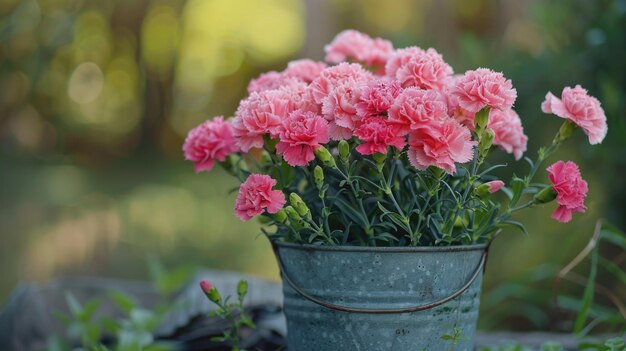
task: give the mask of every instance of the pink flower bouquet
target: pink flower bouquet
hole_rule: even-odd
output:
[[[548,92],[541,111],[563,118],[564,122],[550,146],[540,148],[536,161],[526,157],[530,168],[525,178],[514,177],[506,183],[490,174],[494,169],[506,166],[488,162],[489,154],[499,149],[520,160],[528,146],[520,118],[513,108],[517,93],[510,80],[501,73],[482,67],[455,76],[452,68],[435,49],[407,48],[395,50],[389,41],[350,30],[340,33],[325,49],[328,64],[309,60],[292,61],[283,72],[269,72],[250,82],[247,97],[241,101],[233,119],[213,118],[190,131],[183,148],[186,159],[194,162],[196,171],[210,171],[216,162],[242,182],[235,204],[235,214],[244,221],[260,215],[277,230],[266,232],[271,238],[290,242],[324,245],[400,246],[460,245],[485,242],[500,228],[510,226],[523,230],[523,225],[510,219],[516,211],[556,200],[557,207],[551,217],[562,222],[570,221],[574,212],[584,212],[588,188],[575,163],[558,161],[547,168],[550,185],[537,184],[533,180],[542,163],[578,128],[588,135],[590,144],[601,143],[607,132],[606,118],[599,102],[580,86],[564,88],[560,99]]]

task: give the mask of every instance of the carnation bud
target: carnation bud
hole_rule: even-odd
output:
[[[289,197],[290,202],[291,206],[293,206],[299,215],[308,219],[311,219],[311,214],[309,209],[302,199],[299,195],[295,193],[291,193]]]
[[[561,126],[559,130],[559,132],[556,138],[555,143],[559,143],[564,141],[569,138],[577,126],[576,124],[569,120],[566,120]]]
[[[482,136],[480,140],[479,145],[480,154],[484,155],[490,148],[492,145],[495,136],[495,132],[491,129],[490,128],[486,129]]]
[[[292,206],[286,206],[284,209],[288,217],[292,220],[297,222],[303,219],[301,217],[298,213]]]
[[[330,153],[324,146],[320,146],[315,152],[315,154],[320,161],[326,166],[330,168],[336,168],[336,163],[333,157]]]
[[[240,170],[247,171],[248,169],[247,164],[244,162],[240,162],[242,158],[240,155],[236,154],[232,154],[228,156],[227,161],[230,165],[230,166],[234,171],[235,167],[236,167],[240,169]]]
[[[474,194],[480,197],[484,197],[490,194],[489,189],[489,185],[487,184],[482,184],[480,185],[474,189]]]
[[[315,183],[318,189],[321,189],[322,185],[323,187],[324,179],[324,174],[322,169],[320,166],[316,166],[314,169],[314,177]]]
[[[350,148],[349,143],[345,140],[341,140],[338,145],[339,155],[340,156],[342,160],[347,160],[350,154]]]
[[[534,196],[534,202],[537,203],[547,203],[552,201],[557,198],[557,193],[552,186],[547,186],[542,190]]]
[[[200,286],[202,290],[208,298],[211,301],[217,304],[221,304],[221,297],[218,291],[209,281],[204,280],[200,282]]]
[[[200,283],[200,286],[202,290],[205,294],[209,294],[208,293],[213,287],[213,286],[210,282],[206,280],[202,280]]]
[[[440,179],[444,174],[444,170],[440,168],[433,166],[431,166],[427,169],[436,177],[434,178]]]
[[[500,180],[493,180],[480,185],[479,186],[475,188],[474,193],[480,197],[484,197],[488,195],[496,192],[500,190],[505,184]]]
[[[488,123],[490,108],[489,106],[486,106],[476,113],[475,118],[475,129],[478,134],[482,133],[482,132],[487,125]]]
[[[237,286],[237,292],[239,299],[243,300],[247,293],[248,289],[248,284],[246,280],[240,280]]]
[[[376,153],[372,155],[373,159],[378,163],[376,164],[383,164],[387,158],[387,154],[380,153]]]
[[[281,223],[285,223],[286,219],[287,219],[287,215],[284,209],[282,209],[277,212],[277,213],[273,215],[274,220],[277,222]]]

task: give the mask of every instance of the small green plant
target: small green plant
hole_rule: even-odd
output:
[[[73,294],[69,293],[65,296],[70,310],[70,315],[57,314],[67,327],[67,336],[71,339],[80,341],[81,350],[98,351],[168,351],[174,349],[172,345],[154,340],[153,331],[161,321],[167,309],[158,309],[151,311],[138,307],[132,298],[120,292],[110,292],[107,297],[124,313],[120,318],[114,319],[108,318],[96,319],[95,315],[102,301],[101,299],[92,299],[83,305],[79,302]],[[47,351],[68,351],[72,349],[66,341],[59,338],[53,338],[49,343]],[[113,341],[107,345],[101,344],[101,337],[106,334],[113,336]]]
[[[453,328],[452,333],[441,336],[441,339],[445,340],[450,341],[452,345],[451,346],[449,350],[450,351],[454,351],[454,350],[456,346],[459,341],[467,340],[467,338],[463,336],[462,337],[461,330],[456,327],[456,324]]]
[[[74,350],[70,344],[69,340],[76,340],[80,342],[79,350],[98,351],[167,351],[176,349],[173,343],[155,340],[153,332],[160,324],[167,313],[178,306],[164,300],[167,296],[181,287],[195,271],[194,267],[183,266],[173,270],[168,270],[155,258],[149,258],[148,265],[152,280],[162,300],[158,305],[149,310],[141,307],[133,297],[118,291],[110,291],[105,297],[91,299],[83,304],[71,293],[66,293],[66,299],[70,314],[57,313],[57,317],[65,324],[68,340],[58,336],[52,337],[48,344],[47,351],[67,351]],[[101,304],[104,300],[112,302],[122,313],[120,317],[113,318],[97,318],[96,314]],[[106,344],[102,343],[103,338],[107,340]]]
[[[218,309],[212,312],[210,315],[219,317],[227,321],[231,325],[224,329],[223,336],[215,337],[211,338],[212,341],[221,342],[226,342],[232,344],[232,351],[246,351],[240,348],[240,332],[243,327],[256,328],[255,323],[245,313],[243,303],[248,291],[248,283],[244,280],[239,281],[237,288],[237,302],[233,303],[229,303],[230,295],[223,299],[217,289],[209,282],[205,280],[199,284],[202,290],[210,301],[217,305]]]

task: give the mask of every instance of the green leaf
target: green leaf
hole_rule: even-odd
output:
[[[366,225],[366,219],[357,211],[349,204],[341,198],[337,197],[334,199],[334,203],[341,211],[341,213],[347,216],[356,223],[362,227]]]
[[[508,166],[508,164],[504,163],[506,164],[497,164],[490,167],[485,170],[479,174],[479,177],[483,177],[483,176],[488,174],[493,170],[504,167]]]
[[[169,294],[179,289],[195,272],[195,268],[191,266],[183,266],[170,271],[169,272],[156,257],[149,257],[148,262],[148,266],[151,277],[160,293],[165,294]]]
[[[602,257],[599,257],[599,259],[600,265],[621,281],[622,283],[626,284],[626,272],[619,267],[618,265],[613,262]]]
[[[86,326],[83,337],[84,338],[92,345],[96,344],[100,341],[101,331],[100,326],[95,324],[90,324]]]
[[[523,192],[525,184],[524,180],[516,176],[514,176],[511,183],[511,188],[512,196],[509,207],[515,206],[519,200]]]
[[[256,328],[256,326],[254,322],[249,318],[246,316],[242,314],[240,318],[240,320],[241,324],[251,328]]]
[[[387,232],[381,232],[383,233],[378,233],[377,235],[373,237],[373,239],[378,240],[389,242],[398,242],[398,238]]]
[[[101,322],[104,330],[105,331],[111,334],[117,334],[121,326],[120,325],[116,320],[109,318],[103,318]]]
[[[601,240],[606,240],[614,244],[621,247],[622,249],[626,250],[626,234],[621,231],[615,227],[607,223],[604,223],[600,236]]]
[[[81,313],[83,309],[81,305],[75,297],[71,292],[67,292],[65,295],[68,306],[72,315],[77,318]]]
[[[134,309],[136,304],[133,298],[121,292],[117,291],[110,291],[108,296],[121,310],[128,314]]]
[[[77,319],[83,323],[89,323],[100,305],[100,301],[96,299],[95,299],[88,302],[87,303],[77,317]]]
[[[599,251],[599,247],[600,246],[596,245],[592,252],[591,259],[591,263],[590,272],[585,289],[583,294],[582,303],[581,307],[577,315],[574,327],[574,333],[578,335],[583,329],[593,301],[594,297],[595,286],[595,282],[597,271]]]
[[[497,226],[501,228],[508,227],[512,227],[522,232],[523,234],[528,235],[528,233],[525,227],[522,223],[516,221],[510,220],[505,220],[507,221],[500,222]]]

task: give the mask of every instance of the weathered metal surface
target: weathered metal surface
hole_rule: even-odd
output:
[[[307,245],[277,244],[278,252],[283,262],[286,273],[298,287],[317,298],[333,304],[356,308],[395,309],[427,304],[452,294],[464,285],[472,276],[481,261],[485,246],[481,245],[450,247],[406,248],[320,247]],[[418,312],[391,314],[352,313],[328,309],[307,300],[291,288],[288,283],[283,283],[284,301],[284,311],[287,318],[288,341],[289,349],[303,351],[424,350],[448,350],[456,341],[455,351],[472,350],[477,317],[482,276],[482,271],[478,277],[465,292],[451,301],[432,309]],[[444,335],[455,336],[455,329],[458,333],[455,342]]]

